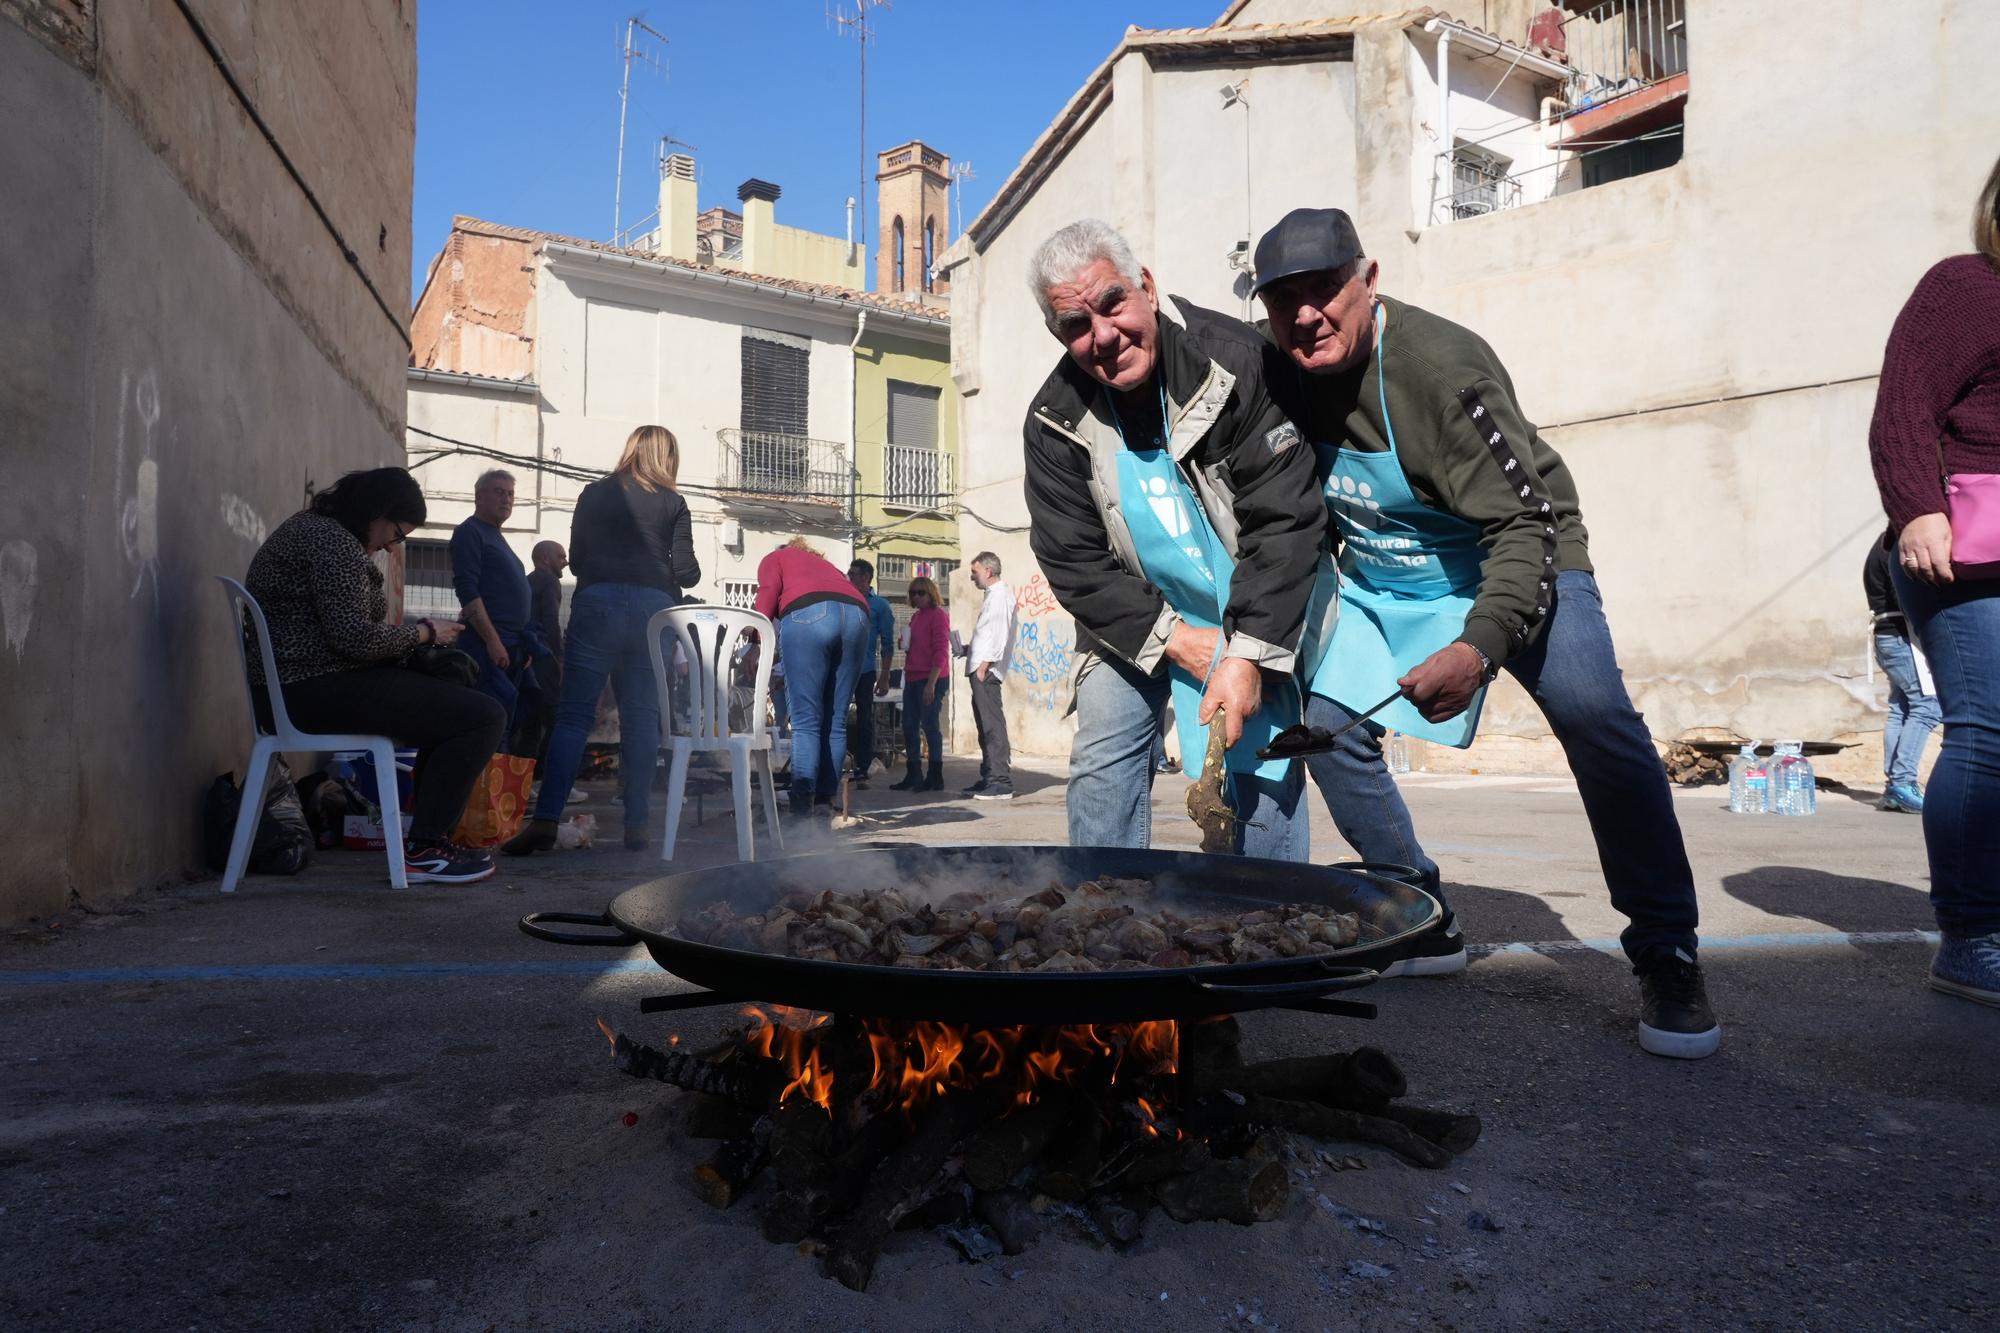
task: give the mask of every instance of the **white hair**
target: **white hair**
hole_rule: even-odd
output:
[[[480,475],[475,484],[475,494],[486,489],[490,483],[500,480],[504,480],[511,483],[516,483],[515,475],[506,470],[497,468],[488,470]]]
[[[1139,263],[1124,236],[1106,222],[1092,217],[1075,221],[1052,234],[1037,247],[1029,262],[1028,279],[1046,322],[1053,324],[1053,307],[1048,294],[1050,288],[1070,281],[1100,260],[1108,260],[1117,272],[1136,288],[1141,282]]]
[[[990,551],[982,551],[972,559],[971,564],[984,569],[990,574],[997,577],[1001,574],[1002,570],[1000,558],[994,553]]]

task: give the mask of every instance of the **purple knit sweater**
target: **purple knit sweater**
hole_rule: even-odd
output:
[[[1945,510],[1939,460],[1945,473],[2000,473],[2000,272],[1979,255],[1969,254],[1942,260],[1927,272],[1901,310],[1888,339],[1870,433],[1871,460],[1884,507],[1895,531],[1920,516]]]

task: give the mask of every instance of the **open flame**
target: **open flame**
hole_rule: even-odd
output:
[[[787,1078],[779,1102],[798,1095],[832,1112],[836,1093],[849,1102],[861,1100],[913,1113],[937,1098],[1000,1081],[1012,1087],[1015,1106],[1030,1106],[1048,1087],[1091,1079],[1116,1088],[1122,1079],[1171,1075],[1178,1071],[1178,1024],[1168,1021],[1044,1028],[971,1028],[929,1021],[899,1022],[864,1020],[858,1023],[868,1056],[867,1064],[836,1069],[827,1041],[830,1016],[776,1006],[746,1008],[750,1024],[744,1036],[750,1052],[778,1063]],[[1148,1133],[1158,1135],[1157,1114],[1148,1106],[1143,1113]]]

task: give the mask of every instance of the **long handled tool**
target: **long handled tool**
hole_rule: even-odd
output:
[[[1370,718],[1404,695],[1400,687],[1396,691],[1334,730],[1297,724],[1287,728],[1274,737],[1269,745],[1257,752],[1258,759],[1277,759],[1301,757],[1328,752],[1334,749],[1337,738]]]

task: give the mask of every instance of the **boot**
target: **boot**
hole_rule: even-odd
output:
[[[526,856],[538,851],[550,850],[557,846],[557,821],[536,818],[529,821],[518,834],[503,845],[502,851],[509,856]]]
[[[919,789],[922,783],[922,778],[917,767],[913,763],[907,770],[903,779],[890,785],[890,790],[901,791],[909,791]]]
[[[810,817],[814,798],[813,788],[809,785],[795,785],[790,792],[790,814],[796,818],[803,819]]]
[[[933,758],[926,776],[920,786],[915,789],[921,791],[942,791],[944,784],[942,770],[941,759]]]

